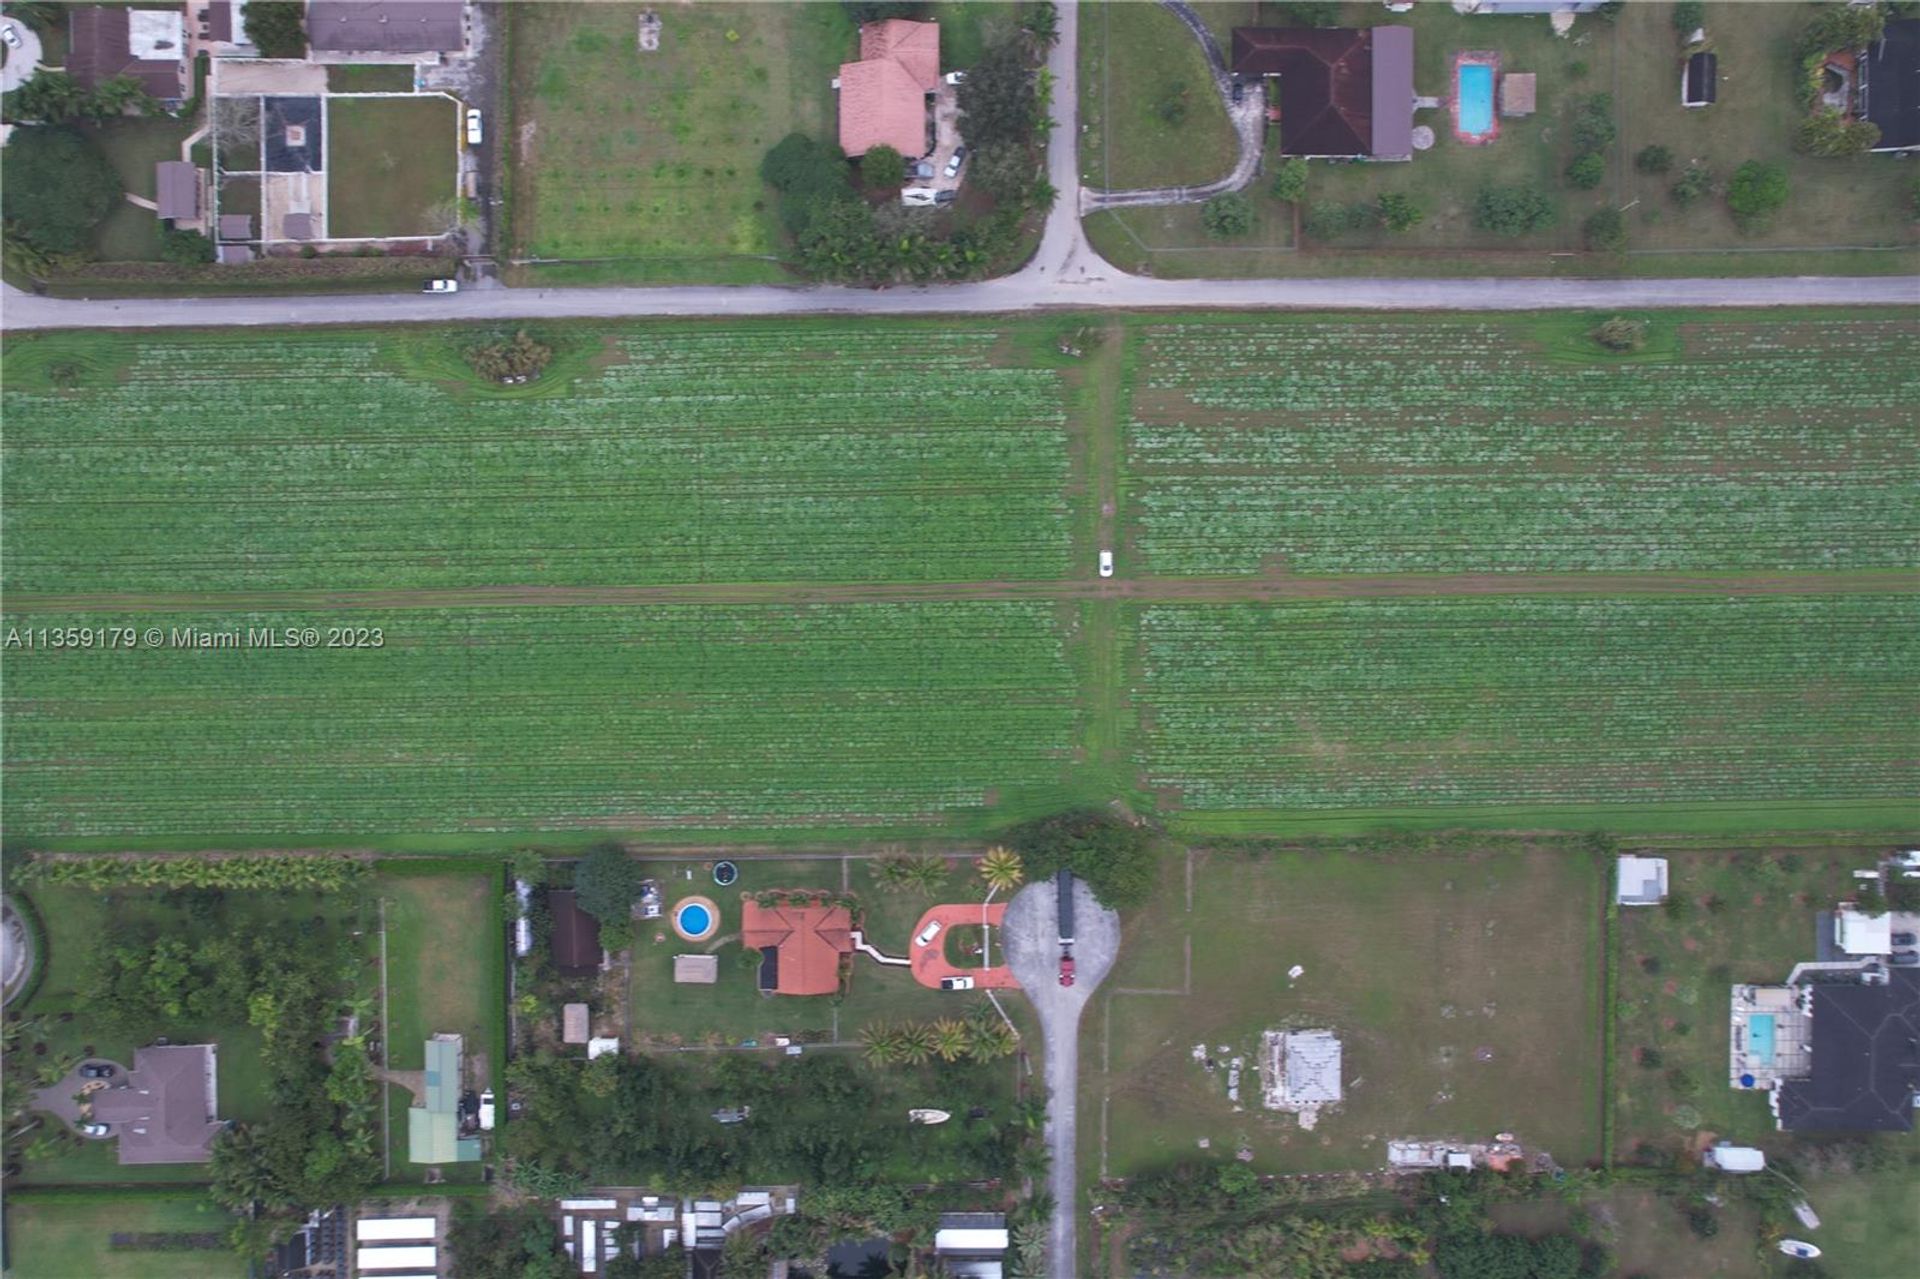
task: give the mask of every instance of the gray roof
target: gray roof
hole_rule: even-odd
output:
[[[252,216],[248,214],[222,214],[218,221],[218,239],[229,241],[246,241],[254,238]]]
[[[1342,1056],[1340,1040],[1328,1031],[1290,1032],[1286,1037],[1285,1080],[1289,1099],[1296,1104],[1326,1104],[1340,1101]]]
[[[211,1140],[225,1127],[216,1117],[216,1047],[210,1044],[142,1048],[137,1051],[125,1085],[96,1091],[91,1097],[93,1121],[112,1125],[121,1164],[197,1163],[209,1161]]]
[[[191,163],[176,160],[158,162],[155,167],[156,204],[158,216],[163,219],[196,219],[201,213],[201,171]]]
[[[402,53],[453,52],[465,49],[464,4],[459,0],[309,0],[307,22],[310,48],[324,52],[379,52]]]
[[[1414,106],[1414,45],[1412,28],[1404,26],[1384,25],[1372,28],[1372,136],[1371,155],[1380,158],[1411,157]]]
[[[295,240],[309,240],[313,239],[312,218],[310,213],[286,213],[282,219],[282,230],[284,238]]]

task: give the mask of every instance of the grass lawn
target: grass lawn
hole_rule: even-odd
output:
[[[87,1199],[41,1197],[13,1198],[6,1209],[7,1275],[10,1279],[186,1279],[241,1279],[249,1274],[249,1264],[222,1241],[213,1248],[176,1251],[116,1249],[109,1244],[113,1233],[184,1232],[226,1234],[234,1218],[204,1197],[160,1198],[116,1196]]]
[[[344,928],[359,926],[350,908],[339,899],[312,894],[224,894],[216,914],[198,922],[154,893],[132,890],[99,893],[84,889],[37,886],[25,892],[45,925],[48,946],[45,977],[24,1013],[47,1017],[46,1028],[26,1041],[21,1060],[32,1062],[88,1053],[131,1065],[135,1048],[148,1041],[103,1034],[85,1013],[83,992],[98,937],[177,933],[190,937],[213,929],[261,924],[291,928],[331,940]],[[235,1009],[233,1017],[202,1024],[182,1020],[160,1030],[176,1043],[213,1042],[219,1044],[218,1099],[220,1117],[252,1122],[270,1118],[272,1107],[260,1053],[260,1032],[246,1025],[244,1009]],[[21,1180],[33,1184],[204,1180],[205,1168],[198,1165],[120,1166],[111,1142],[85,1142],[50,1158],[27,1164]],[[38,1042],[47,1045],[44,1054],[33,1050]]]
[[[1729,987],[1735,983],[1780,983],[1797,962],[1815,958],[1815,912],[1852,890],[1851,870],[1870,865],[1877,849],[1783,847],[1757,851],[1669,852],[1670,895],[1685,907],[1623,909],[1619,924],[1619,997],[1617,1001],[1615,1109],[1618,1157],[1668,1161],[1704,1133],[1785,1153],[1794,1139],[1776,1131],[1763,1093],[1734,1090],[1727,1085]],[[1659,1053],[1659,1064],[1651,1069],[1638,1063],[1644,1048]]]
[[[108,157],[127,192],[148,199],[155,198],[155,165],[162,161],[180,159],[180,144],[192,130],[192,123],[161,117],[120,119],[107,124],[82,126],[82,132],[96,143]],[[94,231],[92,253],[100,261],[159,261],[159,224],[152,210],[121,201]]]
[[[1184,866],[1172,861],[1156,906],[1127,921],[1120,959],[1083,1025],[1083,1175],[1123,1176],[1200,1154],[1195,1143],[1206,1137],[1213,1158],[1227,1159],[1244,1143],[1260,1173],[1379,1168],[1389,1137],[1487,1138],[1504,1129],[1569,1166],[1599,1154],[1601,1053],[1599,1015],[1600,877],[1592,860],[1562,851],[1475,854],[1430,854],[1415,862],[1335,853],[1241,858],[1196,852],[1191,914],[1185,908]],[[1292,1116],[1263,1110],[1254,1062],[1262,1030],[1287,1026],[1331,1028],[1342,1037],[1345,1103],[1304,1132]],[[1190,1055],[1199,1043],[1247,1058],[1240,1110],[1227,1101],[1224,1068],[1209,1074]],[[1125,990],[1180,991],[1191,947],[1191,991],[1186,994],[1126,994]],[[1103,1113],[1107,1145],[1103,1164],[1099,1147]],[[1286,977],[1294,964],[1306,970],[1296,983]]]
[[[441,96],[415,98],[333,99],[327,100],[328,154],[328,228],[331,235],[341,238],[429,235],[445,232],[452,223],[448,214],[457,198],[459,123],[457,104]]]
[[[1082,7],[1080,20],[1081,178],[1090,187],[1116,189],[1210,182],[1230,172],[1238,155],[1235,136],[1213,82],[1205,55],[1178,19],[1159,5],[1109,2]]]
[[[379,92],[410,93],[414,89],[415,69],[411,65],[335,65],[327,67],[327,88],[332,93],[372,93]]]
[[[424,1040],[436,1033],[462,1033],[468,1055],[489,1052],[493,1027],[504,1011],[491,1008],[491,976],[506,942],[498,876],[493,873],[406,875],[384,874],[375,889],[386,902],[389,1014],[391,1026],[390,1065],[403,1071],[424,1067]]]
[[[920,985],[906,968],[885,966],[856,953],[846,1000],[760,995],[756,979],[759,956],[738,946],[741,895],[781,888],[843,889],[841,859],[771,860],[745,858],[736,860],[741,875],[735,885],[717,889],[706,864],[679,862],[642,863],[643,873],[658,880],[666,907],[662,918],[639,929],[632,983],[632,1024],[637,1043],[657,1047],[729,1043],[786,1035],[823,1042],[856,1040],[860,1027],[872,1022],[963,1015],[986,1001],[983,995],[932,991]],[[957,895],[883,892],[873,887],[867,861],[849,861],[846,882],[865,910],[865,933],[874,945],[889,955],[907,955],[911,927],[928,906],[942,901],[978,900],[978,877],[957,867],[948,879]],[[713,941],[698,945],[681,942],[669,924],[675,902],[694,895],[709,897],[720,907],[721,921]],[[721,958],[715,985],[679,985],[671,980],[674,954],[714,952]]]
[[[1826,1253],[1821,1263],[1832,1276],[1859,1276],[1863,1279],[1901,1279],[1912,1274],[1913,1260],[1920,1252],[1920,1140],[1911,1135],[1890,1138],[1905,1145],[1909,1155],[1907,1166],[1866,1175],[1809,1177],[1803,1183],[1823,1225],[1812,1237]]]
[[[840,4],[739,4],[665,8],[658,52],[637,50],[638,4],[548,4],[518,7],[512,14],[514,126],[512,233],[516,256],[621,260],[595,266],[602,278],[768,282],[786,278],[772,256],[779,250],[779,228],[757,170],[764,153],[788,131],[829,138],[834,126],[833,74],[856,49],[853,28]]]

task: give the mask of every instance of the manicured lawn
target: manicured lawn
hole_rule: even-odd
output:
[[[1795,1139],[1777,1132],[1763,1092],[1734,1090],[1728,1084],[1730,986],[1736,983],[1783,983],[1795,963],[1816,958],[1815,915],[1852,890],[1851,870],[1872,865],[1879,848],[1780,847],[1757,850],[1677,851],[1669,855],[1670,892],[1684,907],[1622,909],[1620,918],[1615,1080],[1616,1141],[1620,1159],[1638,1157],[1662,1163],[1705,1133],[1787,1154]],[[1660,1054],[1652,1068],[1639,1063],[1647,1048]]]
[[[1602,914],[1599,871],[1588,857],[1558,848],[1389,859],[1334,852],[1237,856],[1195,853],[1192,913],[1185,909],[1184,867],[1172,861],[1153,907],[1126,922],[1120,959],[1082,1027],[1082,1174],[1122,1176],[1185,1158],[1230,1159],[1239,1144],[1251,1149],[1256,1172],[1297,1172],[1380,1167],[1389,1137],[1488,1139],[1502,1130],[1574,1167],[1599,1155],[1601,1052],[1598,979]],[[1254,1063],[1262,1030],[1287,1026],[1335,1029],[1343,1041],[1344,1104],[1307,1132],[1289,1115],[1263,1110]],[[1239,1109],[1228,1103],[1224,1068],[1209,1074],[1191,1056],[1196,1044],[1247,1059]],[[1181,990],[1191,946],[1189,994],[1122,994],[1121,989]],[[1107,1127],[1106,1161],[1101,1163],[1099,1132]]]
[[[1920,1138],[1910,1134],[1890,1136],[1887,1140],[1906,1149],[1907,1165],[1863,1175],[1809,1177],[1803,1183],[1823,1223],[1811,1236],[1826,1253],[1821,1263],[1832,1276],[1861,1276],[1865,1279],[1898,1279],[1911,1272],[1911,1262],[1920,1250]]]
[[[1235,138],[1203,52],[1178,19],[1159,5],[1111,2],[1083,6],[1080,16],[1081,168],[1087,186],[1112,189],[1206,183],[1227,175],[1238,157]]]
[[[158,162],[181,159],[180,144],[192,130],[191,123],[162,117],[114,120],[110,124],[85,126],[82,131],[100,146],[114,167],[127,192],[152,200],[155,195],[155,166]],[[153,211],[122,201],[94,231],[93,255],[102,261],[155,261],[159,259],[159,223]]]
[[[492,1008],[494,968],[502,961],[506,939],[499,876],[488,874],[382,875],[373,888],[386,903],[388,1000],[391,1021],[389,1063],[396,1070],[418,1070],[424,1065],[424,1040],[439,1032],[463,1034],[467,1056],[491,1052],[493,1029],[505,1010]],[[503,1069],[504,1063],[490,1062],[490,1067]]]
[[[336,238],[430,236],[448,230],[457,196],[459,117],[456,103],[439,95],[414,98],[329,99],[327,103],[328,151],[328,231]]]
[[[779,227],[757,171],[764,153],[788,131],[830,138],[834,125],[833,75],[855,52],[855,34],[842,6],[832,4],[676,6],[658,10],[663,20],[659,51],[641,54],[636,45],[641,4],[553,4],[517,8],[511,16],[514,57],[513,241],[518,256],[623,259],[621,278],[769,282],[786,278],[772,256],[779,251]]]
[[[411,65],[336,65],[327,67],[327,83],[330,93],[410,92],[414,86],[415,71]]]
[[[932,991],[920,985],[906,968],[884,966],[856,952],[848,992],[843,1004],[826,997],[762,996],[757,989],[758,952],[746,952],[738,943],[741,895],[781,888],[811,888],[842,892],[842,864],[839,859],[783,860],[740,858],[738,883],[722,890],[713,884],[709,865],[681,862],[643,863],[643,873],[659,881],[665,906],[662,918],[639,928],[632,982],[632,1028],[639,1044],[656,1047],[768,1041],[776,1034],[823,1042],[856,1040],[860,1027],[872,1022],[964,1015],[986,1001],[982,995]],[[846,881],[863,906],[866,936],[884,954],[907,955],[910,928],[929,904],[962,898],[881,892],[872,889],[867,861],[850,861]],[[721,921],[714,939],[702,945],[681,942],[670,924],[674,903],[695,895],[711,898],[720,908]],[[714,985],[676,984],[671,978],[675,953],[718,953],[718,980]],[[950,878],[958,888],[967,878],[957,871]]]
[[[86,1199],[38,1197],[14,1198],[6,1208],[7,1277],[14,1279],[245,1279],[249,1265],[223,1241],[234,1220],[230,1214],[203,1197],[153,1198],[142,1195]],[[111,1246],[112,1234],[154,1232],[212,1233],[222,1238],[213,1248],[175,1251],[118,1249]]]

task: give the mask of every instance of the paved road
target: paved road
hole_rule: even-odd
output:
[[[1077,1226],[1080,1210],[1077,1188],[1077,1095],[1079,1028],[1083,1008],[1111,968],[1119,943],[1118,914],[1099,906],[1084,883],[1076,880],[1076,984],[1068,989],[1058,984],[1059,941],[1055,884],[1050,880],[1025,887],[1011,902],[1001,931],[1009,962],[1040,1018],[1049,1101],[1045,1135],[1051,1151],[1050,1188],[1055,1207],[1050,1235],[1047,1273],[1051,1279],[1074,1279],[1077,1263]]]

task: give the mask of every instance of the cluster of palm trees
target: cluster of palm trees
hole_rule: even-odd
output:
[[[338,891],[367,875],[367,862],[347,855],[327,854],[293,857],[282,855],[200,857],[79,857],[56,859],[36,857],[13,869],[17,878],[29,883],[100,889],[121,887],[301,890]]]
[[[964,1059],[983,1063],[1012,1054],[1018,1042],[1015,1032],[1003,1021],[989,1014],[966,1019],[944,1018],[929,1022],[873,1022],[862,1029],[861,1038],[867,1060],[876,1065],[922,1065],[936,1057],[948,1063]]]
[[[127,114],[153,115],[163,113],[162,105],[147,92],[141,81],[130,75],[117,76],[101,82],[91,89],[84,88],[70,75],[62,71],[42,70],[13,93],[9,105],[10,113],[23,121],[56,124],[78,119],[99,123]]]
[[[872,873],[875,881],[883,890],[932,894],[944,886],[950,870],[948,859],[936,854],[910,854],[896,849],[883,854],[873,862]],[[996,844],[975,861],[975,867],[986,884],[997,891],[1008,891],[1020,885],[1024,879],[1023,862],[1020,853]]]

